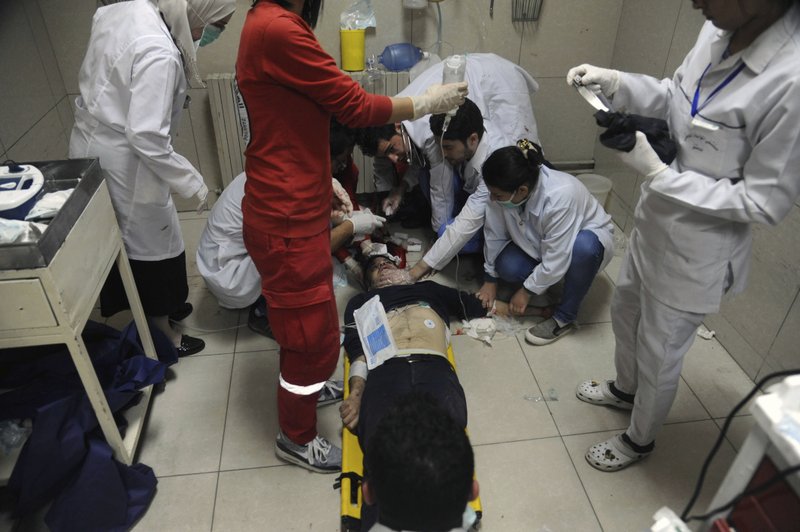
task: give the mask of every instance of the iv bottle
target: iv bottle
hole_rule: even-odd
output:
[[[466,55],[450,55],[444,60],[443,67],[443,73],[442,82],[443,84],[464,82],[465,79],[466,67]],[[451,118],[456,115],[458,108],[454,108],[447,112],[443,125],[443,131],[447,131]]]
[[[361,79],[363,88],[368,92],[375,94],[385,94],[385,72],[379,67],[378,60],[373,53],[367,60],[367,64],[365,72]]]
[[[427,54],[420,49],[410,43],[398,43],[387,46],[384,50],[378,57],[379,62],[385,66],[389,71],[401,71],[410,69],[421,59]]]
[[[466,55],[451,55],[445,59],[443,66],[443,77],[442,84],[463,82],[465,78],[466,66]]]

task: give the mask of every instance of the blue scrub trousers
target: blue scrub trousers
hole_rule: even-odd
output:
[[[483,231],[479,229],[460,250],[458,254],[471,254],[483,252]],[[437,230],[437,236],[441,237],[449,226],[455,221],[451,218]]]
[[[573,248],[572,260],[564,278],[564,287],[562,299],[552,316],[562,323],[575,322],[580,305],[587,293],[603,261],[605,249],[594,232],[590,230],[581,230],[577,235]],[[529,277],[534,268],[541,262],[531,257],[511,241],[499,255],[495,263],[496,270],[500,278],[511,283],[519,284]]]

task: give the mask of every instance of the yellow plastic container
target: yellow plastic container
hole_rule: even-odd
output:
[[[357,29],[355,30],[340,30],[341,52],[341,68],[346,71],[363,71],[365,68],[365,29]]]

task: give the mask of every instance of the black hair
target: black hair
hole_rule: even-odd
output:
[[[540,171],[540,166],[546,162],[540,147],[531,141],[520,141],[520,143],[526,142],[525,149],[515,146],[509,146],[501,148],[495,151],[487,158],[482,167],[482,177],[487,186],[495,187],[505,192],[513,192],[523,185],[527,185],[529,190],[533,191],[538,182]]]
[[[363,128],[356,130],[356,142],[364,155],[375,157],[378,150],[378,145],[381,140],[389,141],[393,137],[399,134],[394,124],[386,124],[386,125]]]
[[[419,531],[445,531],[461,526],[463,513],[471,494],[474,470],[474,455],[468,438],[464,430],[436,401],[430,394],[417,392],[401,397],[379,422],[364,454],[364,474],[372,489],[378,506],[379,522],[393,529]]]
[[[465,98],[464,102],[458,109],[456,113],[451,119],[447,129],[444,133],[443,138],[447,140],[455,140],[466,143],[468,137],[473,133],[477,133],[479,141],[481,139],[484,131],[484,121],[480,110],[472,100]],[[442,137],[443,126],[446,114],[437,114],[430,117],[430,128],[433,134],[437,137]]]
[[[316,27],[319,17],[320,10],[322,6],[322,0],[305,0],[301,16],[309,25],[313,29]]]
[[[331,118],[330,129],[330,154],[332,158],[352,149],[355,143],[356,135],[356,131],[343,125],[334,118]]]
[[[323,0],[305,0],[302,10],[301,15],[303,19],[312,29],[315,28],[318,21],[319,15]],[[293,4],[287,0],[270,0],[286,9],[291,8]],[[256,5],[260,0],[253,0],[251,7]]]

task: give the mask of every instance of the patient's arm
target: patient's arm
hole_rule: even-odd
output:
[[[339,408],[343,424],[351,431],[355,429],[358,423],[361,401],[365,386],[366,380],[357,376],[351,376],[349,380],[349,394],[347,398],[343,400]],[[356,360],[366,361],[365,357],[361,356]]]

